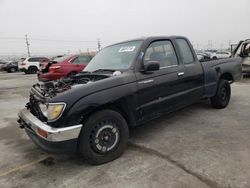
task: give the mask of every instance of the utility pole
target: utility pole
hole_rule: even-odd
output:
[[[30,57],[30,53],[29,46],[30,45],[28,40],[28,36],[26,34],[25,36],[26,42],[28,54],[28,57]]]
[[[97,43],[98,51],[102,50],[101,49],[101,43],[99,38],[97,39]]]

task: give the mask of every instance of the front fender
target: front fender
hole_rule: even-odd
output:
[[[69,126],[73,124],[80,123],[82,123],[83,119],[86,119],[89,114],[99,108],[108,104],[117,104],[121,111],[125,111],[125,113],[129,116],[130,120],[132,117],[132,120],[136,115],[136,111],[135,111],[137,103],[137,95],[136,97],[137,90],[137,86],[136,82],[132,82],[134,83],[130,83],[123,85],[118,86],[97,92],[82,98],[73,105],[69,110],[67,114],[66,113],[63,119],[64,119],[64,126]]]

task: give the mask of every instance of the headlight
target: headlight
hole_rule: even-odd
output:
[[[46,118],[47,116],[47,111],[48,107],[47,104],[43,104],[41,103],[40,102],[39,107],[42,113]]]
[[[49,122],[50,122],[57,120],[61,116],[66,106],[66,104],[64,103],[50,103],[48,104],[47,113],[47,118]]]

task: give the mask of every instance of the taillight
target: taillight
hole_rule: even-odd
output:
[[[21,65],[23,66],[27,64],[22,62]]]
[[[52,70],[56,70],[60,68],[62,66],[52,66],[48,69]]]

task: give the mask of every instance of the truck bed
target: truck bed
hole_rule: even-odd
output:
[[[240,58],[229,58],[225,59],[215,60],[205,62],[201,62],[204,72],[204,98],[214,96],[217,87],[217,83],[220,77],[224,74],[226,74],[226,76],[231,77],[231,83],[235,81],[237,81],[241,79],[242,75],[242,68],[240,62]]]

